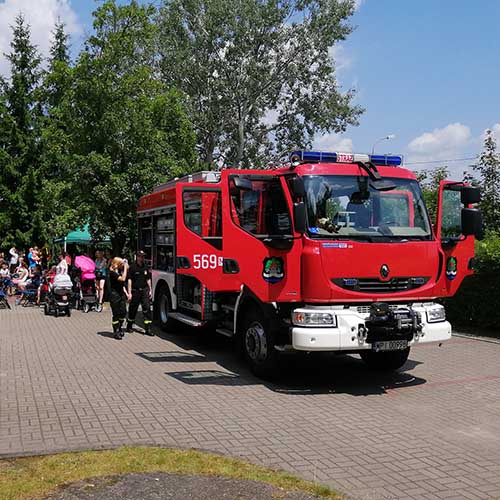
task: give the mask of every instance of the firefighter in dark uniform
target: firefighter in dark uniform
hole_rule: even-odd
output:
[[[112,259],[109,269],[110,297],[110,303],[112,311],[112,322],[113,332],[116,339],[122,339],[124,335],[122,327],[126,317],[126,304],[128,299],[127,282],[127,276],[128,266],[127,262],[119,257],[116,257]]]
[[[140,303],[144,319],[144,328],[147,335],[154,335],[151,329],[152,318],[151,313],[151,298],[152,292],[151,273],[145,262],[145,252],[141,250],[137,252],[136,261],[130,265],[128,272],[128,292],[131,299],[129,307],[127,327],[127,331],[132,331],[132,327],[136,319],[136,314]]]

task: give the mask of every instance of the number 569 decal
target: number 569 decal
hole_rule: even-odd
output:
[[[222,267],[223,263],[223,257],[219,257],[214,254],[193,254],[193,269],[215,269],[218,267]]]

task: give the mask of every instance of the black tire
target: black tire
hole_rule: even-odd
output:
[[[95,311],[98,313],[102,312],[103,308],[103,305],[98,303],[95,308]]]
[[[88,313],[90,310],[90,306],[89,304],[85,302],[83,305],[82,309],[84,313]]]
[[[57,307],[55,307],[54,312],[54,316],[57,318],[59,315],[59,311]]]
[[[154,305],[153,313],[155,322],[163,331],[170,331],[174,325],[174,320],[170,317],[170,313],[172,310],[170,295],[169,290],[167,285],[162,285],[156,294]]]
[[[256,307],[246,311],[239,334],[239,343],[243,351],[244,358],[249,365],[252,372],[259,377],[268,380],[272,380],[277,376],[278,370],[279,353],[275,348],[275,336],[270,325],[270,321],[265,316],[263,311]]]
[[[68,306],[66,310],[67,317],[71,317],[71,308]]]
[[[50,311],[49,312],[49,307],[47,303],[45,303],[44,306],[44,315],[47,316],[48,316]]]
[[[394,351],[389,351],[377,352],[369,350],[360,352],[361,358],[370,368],[383,371],[393,371],[402,367],[406,362],[409,356],[410,348],[408,347],[407,349]]]

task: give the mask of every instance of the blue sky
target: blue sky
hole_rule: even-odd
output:
[[[474,156],[481,151],[484,130],[491,127],[500,139],[500,118],[497,103],[499,94],[500,68],[496,58],[500,40],[500,1],[484,0],[479,4],[471,0],[357,0],[358,8],[352,19],[356,28],[347,40],[333,50],[338,66],[338,79],[344,89],[353,88],[357,90],[356,103],[367,109],[358,127],[349,127],[345,134],[318,137],[315,145],[324,149],[353,150],[357,152],[369,152],[376,140],[388,134],[395,134],[397,138],[377,144],[377,152],[403,153],[408,165],[415,169],[431,168],[439,164],[429,162]],[[0,52],[8,51],[9,35],[8,26],[19,11],[23,11],[31,24],[33,39],[45,53],[50,43],[50,31],[58,16],[66,23],[77,49],[91,29],[91,14],[98,2],[91,0],[0,0]],[[448,163],[456,178],[472,161]],[[5,60],[0,59],[0,73],[5,72]]]

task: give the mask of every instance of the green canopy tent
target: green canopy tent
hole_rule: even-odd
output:
[[[89,245],[93,243],[110,243],[110,238],[106,237],[96,242],[92,237],[89,231],[89,225],[85,224],[83,228],[73,231],[69,232],[66,236],[53,239],[54,243],[62,243],[65,252],[67,249],[67,245],[74,243],[74,244]]]

